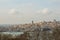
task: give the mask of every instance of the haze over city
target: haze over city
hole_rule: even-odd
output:
[[[49,21],[55,19],[59,21],[60,19],[60,0],[0,0],[0,24],[17,24],[30,23],[33,19],[35,22],[40,21],[44,21],[42,20],[46,21]]]
[[[0,0],[0,40],[60,40],[60,0]]]

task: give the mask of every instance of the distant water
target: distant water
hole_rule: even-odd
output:
[[[3,32],[3,34],[7,34],[16,35],[20,35],[25,33],[22,32]]]

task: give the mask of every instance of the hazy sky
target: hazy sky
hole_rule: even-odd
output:
[[[17,24],[21,23],[19,24],[24,23],[28,23],[32,21],[32,20],[36,21],[47,20],[54,20],[52,19],[60,20],[60,0],[0,0],[0,24]]]

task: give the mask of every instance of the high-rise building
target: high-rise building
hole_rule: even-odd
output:
[[[33,20],[32,23],[33,24],[34,24]]]

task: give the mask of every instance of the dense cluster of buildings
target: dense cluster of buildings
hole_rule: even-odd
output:
[[[49,28],[54,28],[58,26],[59,28],[60,24],[60,21],[59,21],[53,20],[55,21],[50,21],[46,22],[46,21],[35,23],[32,21],[32,23],[26,24],[18,24],[12,25],[8,25],[2,26],[4,25],[0,26],[0,32],[20,32],[29,31],[33,31],[35,29],[39,28],[39,29],[48,27]]]

